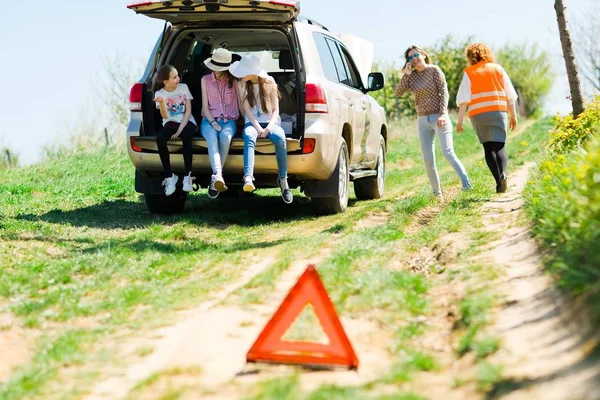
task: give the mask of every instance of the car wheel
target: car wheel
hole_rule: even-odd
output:
[[[338,192],[336,196],[330,197],[315,197],[311,199],[316,212],[320,214],[335,214],[344,212],[347,208],[349,193],[349,152],[345,141],[343,139],[338,158],[338,163],[334,172],[337,171],[338,175]]]
[[[364,200],[377,199],[383,196],[385,188],[385,175],[386,171],[385,166],[386,155],[385,150],[385,145],[382,138],[380,145],[377,162],[377,175],[360,179],[354,182],[354,189],[357,200]]]
[[[187,199],[187,193],[177,189],[170,197],[163,194],[145,194],[144,197],[149,212],[154,214],[167,215],[180,213],[183,211],[185,203]]]

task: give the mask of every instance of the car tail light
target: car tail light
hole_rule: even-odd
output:
[[[312,138],[305,138],[303,143],[302,154],[308,154],[312,153],[315,149],[316,145],[316,139]]]
[[[142,111],[142,101],[143,83],[137,83],[132,86],[129,97],[130,107],[130,111]]]
[[[325,94],[322,88],[318,84],[308,83],[306,85],[306,112],[311,113],[328,113],[328,108],[326,99]]]
[[[135,141],[135,137],[131,136],[133,137],[130,137],[130,142],[132,150],[136,152],[141,152],[144,150],[141,147],[137,146]]]

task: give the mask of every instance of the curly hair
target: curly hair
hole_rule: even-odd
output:
[[[468,46],[465,50],[465,56],[468,62],[472,65],[476,64],[481,61],[490,62],[494,62],[495,58],[492,51],[488,46],[483,43],[475,43]]]
[[[416,45],[412,45],[404,52],[404,56],[406,61],[404,66],[405,68],[408,63],[409,51],[415,50],[419,53],[424,56],[425,63],[427,64],[431,64],[431,60],[428,54],[420,47]]]

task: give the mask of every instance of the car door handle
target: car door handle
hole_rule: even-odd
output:
[[[349,100],[348,103],[350,107],[353,107],[354,103],[352,100]]]
[[[367,108],[367,104],[366,102],[362,102],[361,105],[363,110],[366,110]]]

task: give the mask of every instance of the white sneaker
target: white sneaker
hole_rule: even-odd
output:
[[[244,192],[252,192],[256,189],[253,183],[253,178],[250,176],[244,176],[243,181],[244,182],[243,189]]]
[[[214,187],[217,191],[222,192],[229,190],[225,183],[224,180],[221,175],[216,175],[214,178]]]
[[[164,179],[162,183],[165,187],[164,191],[166,196],[171,196],[169,195],[173,194],[176,189],[176,184],[178,181],[178,177],[174,173],[171,177],[167,178]]]
[[[182,190],[186,192],[190,192],[193,191],[193,181],[197,178],[190,176],[192,175],[186,175],[183,179],[183,185]]]

